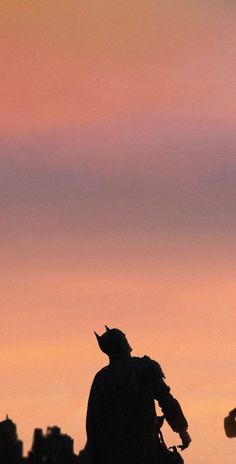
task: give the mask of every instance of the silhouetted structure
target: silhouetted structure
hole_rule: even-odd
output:
[[[131,356],[131,348],[124,333],[117,329],[107,329],[102,336],[95,334],[101,350],[108,355],[110,364],[97,373],[93,382],[89,398],[86,424],[87,430],[87,444],[78,456],[74,453],[74,443],[71,437],[62,433],[58,426],[48,427],[45,435],[40,427],[34,430],[32,447],[27,457],[23,457],[23,446],[22,441],[18,439],[16,425],[8,417],[0,423],[0,464],[149,464],[184,464],[182,459],[175,446],[170,452],[163,441],[160,428],[165,418],[173,430],[179,434],[182,442],[181,449],[185,449],[190,445],[191,439],[187,431],[188,425],[178,401],[170,393],[170,389],[164,381],[165,376],[159,364],[146,356],[140,358]],[[235,424],[236,408],[225,420],[226,436],[235,436]],[[156,415],[154,399],[158,401],[164,415],[160,419]]]
[[[224,419],[224,427],[226,436],[230,438],[236,437],[236,408],[233,409],[233,410],[229,412],[228,416]]]
[[[17,434],[17,428],[13,421],[6,416],[6,419],[0,423],[0,464],[20,464],[22,459],[23,447],[22,441],[19,440]]]
[[[45,436],[43,433],[42,429],[36,428],[34,432],[32,448],[30,452],[27,460],[28,464],[72,464],[76,463],[77,458],[73,450],[73,439],[69,436],[65,434],[61,434],[61,429],[56,426],[52,427],[48,427]]]
[[[16,426],[11,419],[7,416],[5,420],[0,423],[0,464],[85,464],[86,460],[83,459],[83,452],[81,452],[81,456],[80,458],[73,452],[74,442],[72,438],[66,434],[62,434],[60,428],[56,426],[47,428],[46,434],[43,434],[42,429],[38,428],[34,429],[33,441],[31,450],[28,454],[28,457],[23,457],[23,445],[22,441],[18,439]]]
[[[146,356],[140,358],[131,356],[131,348],[124,333],[117,329],[110,329],[106,326],[106,332],[101,336],[95,333],[100,348],[109,358],[109,364],[97,373],[93,382],[89,398],[87,416],[87,428],[89,464],[155,464],[163,462],[163,446],[158,438],[156,414],[154,400],[157,400],[167,421],[173,430],[179,434],[182,441],[181,449],[187,448],[191,440],[187,432],[188,425],[178,401],[170,393],[170,389],[164,381],[165,376],[159,364]]]

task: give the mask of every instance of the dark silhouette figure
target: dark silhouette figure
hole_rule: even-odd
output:
[[[0,464],[20,464],[22,459],[23,447],[22,441],[19,440],[17,434],[17,428],[13,421],[6,416],[6,419],[0,423]]]
[[[224,427],[226,436],[230,438],[236,437],[236,408],[233,409],[233,410],[229,412],[228,416],[224,419]]]
[[[88,403],[87,418],[87,444],[89,464],[161,464],[166,461],[163,455],[163,447],[158,437],[157,422],[154,400],[158,401],[166,420],[173,430],[179,434],[182,442],[180,446],[182,450],[189,446],[191,439],[187,431],[188,425],[178,401],[170,393],[170,389],[164,381],[165,376],[159,364],[146,356],[140,358],[131,356],[131,348],[124,333],[117,329],[110,329],[106,326],[106,332],[101,336],[95,333],[100,348],[109,358],[109,364],[97,373],[92,385]]]

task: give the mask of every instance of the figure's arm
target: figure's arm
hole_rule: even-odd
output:
[[[161,409],[166,419],[172,430],[179,434],[182,442],[180,446],[181,449],[184,449],[188,447],[191,441],[191,439],[187,431],[188,427],[188,423],[185,417],[181,407],[178,401],[174,398],[170,392],[170,387],[165,383],[164,379],[164,375],[158,363],[152,362],[154,363],[153,368],[153,389],[154,397],[158,402]]]
[[[182,450],[188,447],[191,441],[191,439],[187,431],[188,427],[188,424],[181,407],[179,403],[170,393],[170,388],[166,384],[163,379],[160,379],[158,383],[158,388],[156,398],[168,423],[172,429],[174,431],[179,434],[182,442],[179,446]]]

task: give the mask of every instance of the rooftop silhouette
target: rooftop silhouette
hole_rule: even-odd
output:
[[[3,464],[82,464],[87,461],[84,460],[86,453],[81,453],[79,456],[74,453],[74,441],[69,435],[61,433],[61,430],[59,426],[48,427],[44,435],[42,428],[35,428],[33,436],[33,440],[31,449],[26,457],[23,456],[23,442],[18,439],[16,424],[6,416],[6,419],[0,422],[0,463]]]
[[[10,420],[7,414],[5,421],[0,422],[0,464],[19,464],[22,459],[23,449],[23,445],[22,441],[18,439],[17,432],[17,428],[11,419]]]

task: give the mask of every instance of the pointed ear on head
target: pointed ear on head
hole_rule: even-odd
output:
[[[110,331],[109,326],[108,328],[105,324],[106,331],[109,332]]]
[[[94,333],[96,337],[98,342],[99,342],[101,337],[94,331]]]

